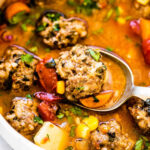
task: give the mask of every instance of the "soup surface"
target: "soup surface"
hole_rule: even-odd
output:
[[[124,59],[128,63],[132,70],[134,77],[134,84],[138,86],[150,86],[150,66],[145,63],[141,46],[141,39],[130,30],[129,24],[131,20],[139,19],[141,17],[141,12],[133,7],[133,2],[130,0],[117,0],[112,4],[108,3],[107,7],[100,9],[93,9],[91,15],[86,15],[82,13],[77,13],[75,10],[75,6],[69,6],[66,0],[52,0],[45,4],[39,3],[42,5],[31,6],[31,11],[28,17],[34,23],[26,24],[22,21],[15,25],[8,25],[0,30],[1,34],[5,30],[11,35],[13,35],[13,40],[6,42],[0,39],[0,55],[2,56],[6,49],[9,45],[16,44],[26,48],[37,55],[41,58],[45,58],[45,56],[49,55],[55,59],[59,57],[61,52],[65,51],[69,51],[72,47],[68,47],[59,49],[58,48],[52,49],[48,46],[42,42],[42,37],[34,32],[36,28],[35,24],[37,20],[43,11],[49,9],[53,9],[63,13],[68,17],[79,17],[87,21],[88,27],[88,33],[87,37],[82,40],[79,40],[78,44],[79,43],[83,45],[92,45],[102,47],[114,52]],[[51,122],[62,128],[65,131],[69,133],[68,137],[69,137],[68,143],[64,147],[69,147],[76,148],[76,142],[78,135],[74,133],[77,126],[86,116],[95,116],[101,122],[109,121],[111,119],[115,119],[121,126],[123,133],[128,134],[128,138],[135,144],[137,140],[141,137],[142,133],[140,129],[138,128],[130,114],[126,104],[122,105],[121,107],[116,110],[112,112],[102,113],[90,111],[78,108],[77,113],[73,110],[77,108],[75,106],[64,102],[59,104],[61,108],[60,112],[55,119]],[[124,90],[126,82],[124,74],[122,70],[118,65],[108,58],[102,56],[102,61],[107,67],[106,80],[103,87],[103,90],[114,90],[113,97],[110,102],[107,103],[107,107],[110,106],[118,100],[122,94]],[[16,97],[26,97],[27,94],[33,95],[35,92],[42,91],[41,85],[40,84],[31,87],[29,91],[16,92],[2,90],[0,92],[0,113],[5,116],[10,110],[12,100]],[[23,134],[26,138],[34,142],[33,138],[42,125],[39,125],[35,132],[29,135]],[[39,105],[40,101],[33,97],[35,106]],[[120,20],[127,18],[122,21],[116,21],[116,15],[119,15]],[[119,14],[115,11],[118,9],[121,10]],[[9,1],[3,6],[5,7],[10,3]],[[63,113],[63,116],[58,116]],[[104,20],[107,16],[107,18],[104,22]]]

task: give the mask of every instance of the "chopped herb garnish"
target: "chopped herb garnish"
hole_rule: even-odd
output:
[[[50,139],[49,134],[46,135],[48,139]]]
[[[44,31],[46,29],[47,23],[45,21],[44,23],[38,26],[36,30],[38,32]]]
[[[32,47],[28,50],[32,52],[37,52],[38,50],[37,46],[33,46],[35,47]]]
[[[104,29],[102,28],[99,29],[92,32],[92,33],[96,35],[102,33],[103,33]]]
[[[73,147],[71,146],[67,146],[69,147],[65,148],[65,150],[73,150]]]
[[[77,87],[76,90],[82,91],[83,89],[84,91],[84,87]]]
[[[95,96],[93,96],[95,104],[96,103],[100,102],[99,101]]]
[[[74,122],[73,117],[71,116],[67,116],[68,123],[71,124]]]
[[[92,14],[92,10],[94,9],[98,9],[98,6],[96,1],[92,0],[83,0],[83,2],[82,3],[78,3],[74,0],[68,0],[67,3],[69,5],[73,7],[75,7],[75,11],[78,13],[82,13],[86,15],[91,15]]]
[[[70,108],[70,111],[74,114],[78,116],[82,116],[83,111],[78,107],[75,106],[75,107]]]
[[[35,116],[34,118],[34,122],[37,122],[39,124],[43,124],[44,123],[42,119],[38,116]]]
[[[65,115],[64,114],[60,112],[57,116],[58,119],[60,119],[64,118]]]
[[[55,31],[59,31],[60,29],[60,28],[59,24],[55,24],[53,27],[54,32]]]
[[[77,2],[76,4],[75,0],[67,0],[67,4],[71,6],[77,6]]]
[[[26,98],[31,99],[32,99],[32,97],[29,93],[28,95],[27,93]]]
[[[114,11],[114,9],[110,9],[107,13],[105,17],[104,16],[104,20],[105,22],[109,20],[111,17]]]
[[[59,19],[61,15],[58,13],[48,13],[47,12],[46,17],[52,21],[53,22],[59,20]]]
[[[120,15],[119,7],[117,7],[115,8],[116,18],[115,17],[116,21]]]
[[[25,11],[20,11],[22,12],[19,12],[10,19],[9,22],[11,24],[16,24],[23,20],[23,19],[25,15]]]
[[[72,126],[70,131],[70,135],[71,137],[75,137],[75,132],[76,126]]]
[[[21,24],[21,29],[26,32],[27,30],[27,25],[25,24]]]
[[[31,40],[29,40],[26,42],[26,46],[28,46],[31,42]]]
[[[21,57],[22,62],[24,62],[28,64],[32,62],[33,60],[33,56],[29,54],[25,54],[24,56],[24,53]]]
[[[91,53],[90,54],[95,61],[99,61],[100,57],[100,53],[95,51],[91,49],[87,50]]]
[[[111,51],[115,50],[114,49],[110,47],[106,47],[106,50]]]

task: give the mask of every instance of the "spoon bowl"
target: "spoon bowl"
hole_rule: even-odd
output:
[[[150,98],[150,88],[148,87],[142,87],[136,86],[134,85],[134,81],[133,74],[128,64],[119,56],[118,55],[103,48],[98,47],[94,46],[88,46],[97,50],[98,48],[103,57],[104,56],[109,58],[119,65],[123,71],[126,79],[126,83],[124,91],[119,100],[110,107],[106,108],[100,108],[102,107],[96,108],[91,108],[84,106],[83,105],[76,102],[74,102],[74,104],[81,107],[86,109],[95,111],[104,112],[112,111],[116,109],[126,102],[128,99],[134,96],[142,99],[145,100],[148,98]]]

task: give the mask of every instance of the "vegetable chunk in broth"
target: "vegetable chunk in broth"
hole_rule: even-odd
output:
[[[8,122],[15,129],[26,138],[46,150],[146,150],[150,149],[150,102],[148,98],[145,102],[134,97],[129,100],[119,108],[111,112],[101,113],[88,110],[75,106],[72,102],[76,102],[90,108],[106,108],[110,107],[119,100],[124,91],[126,84],[126,78],[124,73],[120,66],[109,58],[103,55],[98,51],[101,47],[111,52],[112,51],[124,59],[131,68],[134,76],[134,84],[138,86],[150,86],[150,50],[149,46],[150,36],[150,1],[132,0],[54,0],[30,0],[6,0],[0,8],[0,75],[0,112]],[[92,46],[98,47],[96,51]]]

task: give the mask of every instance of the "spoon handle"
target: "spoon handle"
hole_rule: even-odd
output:
[[[147,100],[145,99],[150,98],[150,87],[146,87],[134,86],[132,93],[132,96],[135,96],[140,98],[144,100]]]

